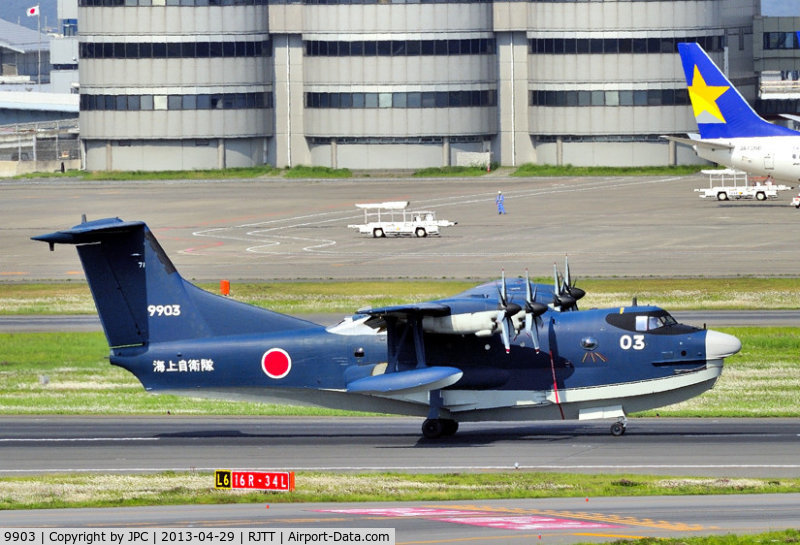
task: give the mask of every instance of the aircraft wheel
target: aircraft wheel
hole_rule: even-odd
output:
[[[613,436],[618,437],[624,434],[626,430],[626,426],[621,422],[616,422],[611,425],[610,431]]]
[[[454,435],[458,430],[459,424],[457,421],[450,419],[443,419],[443,435],[450,436]]]
[[[440,437],[444,434],[445,426],[442,419],[426,419],[423,423],[422,428],[422,432],[425,438],[430,439],[436,439]]]

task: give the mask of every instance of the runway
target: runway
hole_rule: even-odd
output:
[[[14,476],[68,472],[149,472],[166,470],[208,472],[211,488],[213,469],[295,470],[300,484],[305,471],[370,472],[439,472],[536,471],[717,476],[724,480],[754,476],[778,478],[800,475],[800,422],[793,419],[634,419],[622,439],[611,437],[602,423],[468,424],[454,437],[442,442],[420,439],[417,420],[405,418],[224,418],[166,417],[0,417],[0,474]],[[730,533],[756,533],[800,526],[800,494],[764,495],[617,497],[440,502],[285,504],[267,494],[261,504],[223,505],[192,505],[124,508],[0,511],[0,527],[28,526],[145,528],[150,527],[210,528],[229,527],[266,528],[395,528],[397,545],[476,543],[488,544],[605,542],[623,538],[689,536]]]
[[[551,275],[553,263],[569,253],[573,274],[586,277],[798,275],[795,235],[785,227],[798,217],[788,201],[722,203],[700,200],[691,189],[708,184],[702,177],[659,177],[534,179],[415,179],[192,181],[145,182],[1,181],[0,280],[19,281],[84,279],[74,248],[59,248],[53,254],[29,237],[75,225],[85,213],[91,219],[112,216],[147,221],[184,277],[198,281],[237,280],[465,278],[481,281],[496,277],[503,266],[508,274]],[[786,478],[800,475],[800,421],[793,419],[633,419],[624,437],[610,437],[607,422],[499,423],[463,424],[457,436],[441,442],[420,439],[420,420],[407,418],[87,417],[15,417],[0,417],[0,475],[17,476],[67,472],[211,471],[218,468],[422,472],[519,470],[700,476]],[[397,527],[397,543],[505,543],[606,541],[621,537],[761,531],[800,526],[800,497],[794,495],[675,498],[621,498],[417,504],[168,506],[155,508],[0,512],[0,525],[121,526],[210,526]],[[432,208],[443,218],[459,222],[438,237],[379,240],[360,236],[345,226],[361,219],[353,203],[408,199],[414,208]],[[35,324],[25,318],[2,318],[0,330],[99,330],[96,317],[49,317]],[[714,327],[767,320],[757,325],[794,325],[798,314],[708,315],[695,318]],[[497,216],[493,198],[502,188],[509,215]],[[392,509],[415,508],[413,516]]]
[[[465,423],[453,438],[426,441],[420,434],[421,419],[384,417],[268,417],[76,417],[0,416],[0,476],[73,472],[211,471],[222,468],[355,472],[360,471],[424,472],[521,470],[590,473],[620,473],[730,477],[797,477],[800,473],[800,419],[632,419],[623,438],[609,435],[609,422]]]
[[[733,533],[754,533],[800,527],[800,494],[781,495],[633,497],[520,500],[501,500],[466,502],[408,502],[401,505],[381,503],[293,504],[271,503],[268,495],[261,504],[144,507],[140,508],[68,509],[29,511],[0,511],[0,527],[25,526],[88,527],[100,529],[110,527],[138,529],[153,527],[209,528],[226,527],[245,527],[269,530],[279,528],[396,528],[396,545],[453,544],[468,542],[478,545],[542,543],[563,544],[610,541],[623,538],[692,536]]]

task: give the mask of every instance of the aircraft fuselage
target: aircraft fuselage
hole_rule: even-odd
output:
[[[744,171],[752,175],[771,176],[774,180],[792,183],[800,182],[800,136],[775,136],[773,137],[746,137],[727,139],[703,140],[703,145],[694,146],[696,152],[700,157],[719,164]],[[715,143],[721,144],[719,148],[707,147]]]
[[[722,359],[739,348],[718,345],[718,333],[675,323],[666,312],[656,307],[630,307],[567,312],[547,311],[539,328],[540,351],[535,350],[531,339],[524,331],[515,336],[508,354],[499,335],[487,336],[426,333],[424,348],[427,367],[457,367],[464,375],[454,384],[442,390],[444,412],[460,420],[531,418],[531,408],[552,418],[578,418],[581,410],[612,405],[627,413],[685,399],[711,387],[722,371]],[[298,331],[255,334],[155,343],[145,347],[113,349],[111,361],[136,375],[148,391],[255,401],[292,402],[336,408],[375,410],[393,413],[425,415],[428,410],[428,392],[390,392],[373,396],[348,393],[348,384],[365,377],[383,375],[391,379],[418,367],[412,336],[403,339],[397,349],[400,354],[393,369],[389,362],[386,334],[355,327],[342,334],[339,329],[319,327]]]

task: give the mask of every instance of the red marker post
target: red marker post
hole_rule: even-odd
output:
[[[244,489],[278,491],[295,491],[295,476],[294,472],[271,472],[249,471],[215,470],[215,489]]]

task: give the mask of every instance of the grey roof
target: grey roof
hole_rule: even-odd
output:
[[[0,92],[0,110],[47,111],[69,112],[78,114],[79,110],[79,95],[75,94],[35,92]]]
[[[50,46],[50,39],[46,34],[42,33],[40,39],[38,32],[5,20],[0,18],[0,47],[4,47],[22,53],[34,51],[38,50],[40,46],[43,51],[49,50]]]

